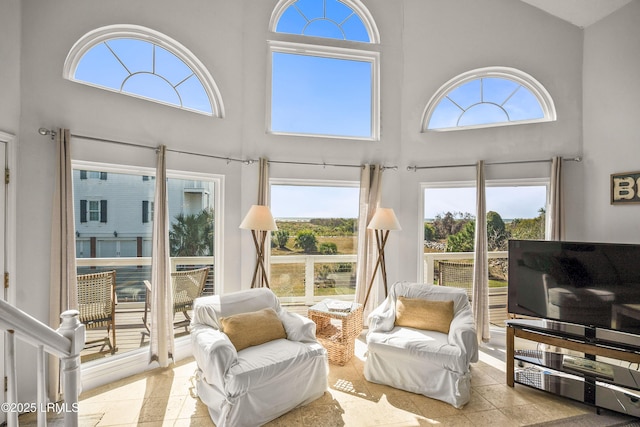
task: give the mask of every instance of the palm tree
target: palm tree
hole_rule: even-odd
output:
[[[209,256],[213,255],[213,228],[214,214],[212,209],[205,209],[201,212],[196,214],[190,214],[186,215],[182,214],[177,215],[169,233],[170,247],[170,253],[172,257],[185,256]]]

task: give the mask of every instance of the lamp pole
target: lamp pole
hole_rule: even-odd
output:
[[[366,307],[367,302],[379,267],[380,267],[381,273],[383,280],[385,295],[385,299],[388,293],[387,286],[386,264],[384,254],[384,249],[390,230],[373,230],[376,237],[376,242],[378,250],[378,256],[368,288],[364,302],[363,307]]]
[[[362,307],[366,307],[370,293],[371,292],[378,268],[380,268],[384,286],[384,294],[386,299],[388,293],[387,278],[385,256],[384,250],[389,234],[390,230],[402,230],[393,209],[389,208],[385,208],[377,207],[367,227],[373,231],[375,235],[378,252],[378,256]]]
[[[264,250],[267,232],[262,230],[251,230],[256,250],[256,264],[252,280],[251,288],[260,287],[264,284],[268,288],[270,288],[265,266],[264,265]],[[257,280],[259,283],[255,284]]]

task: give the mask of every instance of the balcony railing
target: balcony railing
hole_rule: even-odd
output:
[[[339,299],[352,299],[355,291],[356,254],[349,255],[279,255],[270,257],[270,278],[271,288],[283,304],[304,304],[309,305],[328,297]]]
[[[90,273],[112,269],[116,269],[116,292],[119,304],[124,303],[141,303],[145,301],[146,288],[143,280],[151,280],[151,257],[116,257],[114,258],[75,258],[79,274]],[[210,270],[205,287],[204,294],[214,294],[214,274],[213,270],[214,256],[204,256],[202,257],[174,257],[170,258],[172,272],[188,269],[209,266]]]
[[[436,270],[436,262],[439,261],[464,260],[474,260],[474,252],[434,252],[432,253],[424,253],[424,279],[425,283],[434,283]],[[493,251],[488,253],[488,258],[491,259],[508,258],[508,251]]]
[[[425,283],[438,283],[436,279],[440,261],[459,261],[468,260],[472,266],[474,256],[474,252],[436,252],[432,253],[425,253],[423,258],[424,266],[424,279]],[[490,322],[495,325],[500,326],[504,326],[504,320],[508,319],[507,308],[508,282],[504,281],[504,286],[490,286],[489,291],[489,304]],[[504,259],[508,259],[508,251],[493,251],[488,253],[489,260]],[[467,291],[471,295],[471,278],[466,278],[467,283],[460,283],[455,285],[461,287],[468,287]]]
[[[356,254],[347,255],[270,255],[270,281],[271,287],[283,304],[302,304],[309,305],[328,297],[339,299],[352,299],[355,291]],[[80,272],[113,268],[117,270],[117,288],[119,303],[144,301],[145,293],[144,280],[150,280],[151,257],[123,257],[121,258],[77,258],[77,264]],[[438,252],[424,254],[424,283],[435,283],[438,261],[473,260],[473,252]],[[207,265],[213,267],[214,257],[172,257],[171,262],[172,271],[188,268],[194,268]],[[501,300],[493,305],[506,307],[506,281],[504,287],[492,288],[490,292]],[[505,251],[488,252],[489,259],[506,259],[509,253]],[[205,290],[207,294],[213,294],[213,268],[211,269]],[[499,301],[494,296],[492,301]]]

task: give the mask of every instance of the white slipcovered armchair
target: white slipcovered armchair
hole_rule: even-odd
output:
[[[470,363],[478,361],[478,345],[472,313],[467,294],[463,289],[417,283],[397,282],[392,287],[386,300],[369,315],[369,330],[366,338],[368,349],[364,373],[367,380],[376,383],[389,385],[395,388],[417,393],[449,403],[458,409],[470,400]],[[447,333],[396,325],[396,304],[399,297],[415,300],[442,301],[453,301],[453,316]]]
[[[191,341],[197,366],[196,378],[198,394],[203,403],[207,405],[211,417],[217,427],[232,426],[259,426],[276,418],[298,406],[306,404],[322,396],[327,388],[328,361],[326,351],[316,340],[314,322],[297,314],[287,312],[280,305],[276,296],[268,288],[258,288],[218,296],[201,297],[195,300],[192,319]],[[273,309],[286,332],[286,338],[279,338],[257,345],[252,345],[238,351],[230,338],[234,336],[230,331],[229,319],[242,317],[242,312],[251,316],[265,309]],[[260,335],[263,322],[253,322],[249,328],[242,326],[249,334]],[[222,330],[226,324],[228,334]]]

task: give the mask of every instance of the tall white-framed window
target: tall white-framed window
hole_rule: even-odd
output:
[[[474,229],[476,213],[476,200],[475,181],[460,182],[422,183],[420,192],[421,204],[419,247],[420,252],[419,281],[438,280],[437,261],[442,260],[461,260],[466,263],[474,256],[448,258],[447,252],[461,252],[472,253],[474,249]],[[486,182],[487,230],[489,252],[503,252],[507,250],[507,242],[509,238],[525,239],[546,239],[545,221],[549,203],[549,179],[536,179],[492,180]],[[501,277],[498,270],[494,270],[496,283],[501,280],[507,282],[506,269],[503,268]],[[504,262],[506,257],[500,255]]]
[[[270,267],[270,286],[283,303],[312,303],[328,297],[352,299],[355,292],[357,245],[357,223],[359,204],[359,183],[350,181],[271,179],[270,183],[271,199],[271,209],[279,229],[271,234],[271,251],[268,260]]]
[[[556,112],[553,99],[544,86],[530,75],[518,69],[506,67],[488,67],[465,72],[453,78],[440,87],[428,102],[421,121],[421,131],[440,131],[490,127],[551,121],[556,120]]]
[[[157,31],[137,25],[111,25],[92,30],[80,38],[69,51],[64,64],[63,77],[72,81],[152,101],[190,111],[220,118],[224,117],[224,108],[221,95],[214,80],[206,68],[190,50],[175,40]]]
[[[73,161],[74,194],[76,209],[80,209],[81,200],[99,200],[109,207],[108,223],[80,222],[80,216],[76,210],[76,242],[78,274],[116,269],[116,291],[118,302],[116,310],[143,310],[146,293],[145,281],[151,281],[151,262],[154,197],[154,180],[142,180],[143,176],[153,177],[156,171],[150,168],[135,167],[80,161]],[[171,272],[193,269],[208,266],[210,270],[205,287],[204,294],[220,293],[222,270],[222,221],[224,176],[220,175],[168,170],[167,175]],[[148,342],[148,336],[140,321],[141,317],[121,314],[121,320],[116,324],[117,334],[137,334],[137,340],[118,339],[118,353],[138,350]],[[196,189],[208,196],[201,200],[197,211],[184,203],[184,192]],[[82,172],[89,170],[108,173],[109,180],[101,181],[80,179]],[[95,349],[85,349],[85,353],[89,358]],[[180,321],[183,313],[176,313],[174,321]],[[176,327],[175,332],[178,336],[184,329]]]
[[[274,9],[269,25],[274,38],[268,42],[269,55],[268,116],[267,128],[270,133],[352,139],[378,140],[380,135],[380,98],[379,47],[380,37],[372,16],[359,0],[281,0]]]

